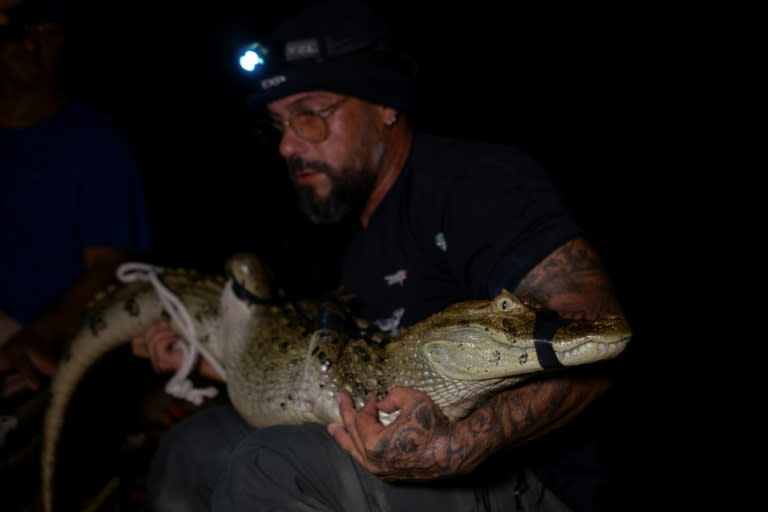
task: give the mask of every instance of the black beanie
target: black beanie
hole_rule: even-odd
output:
[[[405,111],[409,110],[414,74],[412,62],[398,49],[392,29],[385,18],[378,15],[374,9],[363,2],[334,0],[306,7],[286,19],[275,28],[269,46],[269,60],[262,73],[252,77],[251,87],[254,92],[248,97],[250,105],[261,105],[295,93],[313,90],[323,90],[356,97],[369,102]]]

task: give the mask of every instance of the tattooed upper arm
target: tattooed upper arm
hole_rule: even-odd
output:
[[[557,312],[564,317],[576,319],[580,318],[593,319],[608,314],[622,314],[620,306],[614,294],[613,287],[596,251],[586,239],[577,238],[560,246],[532,269],[521,281],[514,293],[528,293],[548,308]]]

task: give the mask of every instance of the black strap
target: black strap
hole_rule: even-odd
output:
[[[274,301],[261,299],[257,297],[249,291],[246,287],[239,283],[236,279],[232,279],[232,285],[233,291],[236,297],[242,301],[250,305],[258,304],[263,305],[271,305],[278,304]]]
[[[568,322],[553,311],[546,310],[537,312],[534,333],[534,343],[540,365],[544,368],[561,368],[564,366],[559,361],[552,346],[552,340],[557,330]]]

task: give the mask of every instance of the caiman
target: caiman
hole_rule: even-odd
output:
[[[198,340],[226,372],[226,390],[233,405],[248,422],[256,427],[291,423],[341,421],[334,393],[343,389],[361,406],[370,391],[381,397],[393,386],[405,386],[426,392],[451,421],[459,420],[494,392],[550,369],[594,363],[612,358],[623,351],[632,334],[624,318],[612,317],[594,321],[565,320],[504,290],[492,300],[473,300],[456,303],[392,336],[366,330],[366,326],[358,321],[359,331],[318,323],[328,312],[316,300],[293,304],[274,304],[267,269],[260,259],[250,254],[237,254],[228,260],[226,275],[202,276],[189,269],[166,269],[159,275],[160,281],[184,303],[194,324]],[[155,320],[169,317],[153,286],[146,282],[121,283],[93,300],[80,328],[72,335],[51,385],[51,400],[45,417],[42,462],[42,487],[44,510],[53,510],[52,483],[56,448],[66,408],[80,378],[103,355],[142,332]],[[380,416],[385,425],[397,414]]]

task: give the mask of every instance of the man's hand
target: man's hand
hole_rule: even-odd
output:
[[[150,359],[153,370],[158,373],[163,373],[176,371],[181,365],[183,360],[183,352],[179,350],[176,344],[179,340],[179,336],[167,322],[159,321],[152,325],[140,335],[132,339],[131,344],[132,353],[137,356]]]
[[[180,368],[183,362],[184,353],[179,348],[177,344],[181,337],[166,321],[157,321],[140,335],[131,340],[132,353],[137,356],[150,359],[153,370],[157,373],[174,372]],[[198,355],[198,373],[213,380],[223,381],[222,376],[202,357]]]
[[[15,333],[0,349],[0,373],[6,373],[17,372],[22,378],[17,382],[21,385],[7,386],[3,391],[3,395],[8,396],[23,389],[30,389],[37,390],[40,386],[40,373],[51,378],[56,370],[56,357],[52,348],[51,343],[41,337],[30,328],[24,328]]]
[[[451,447],[452,426],[446,417],[435,405],[427,394],[407,388],[398,387],[392,389],[384,399],[377,401],[373,392],[368,396],[365,405],[357,412],[350,397],[344,393],[337,393],[343,424],[330,424],[327,428],[339,444],[370,472],[387,481],[433,479],[452,476],[458,473],[458,467],[452,467]],[[389,425],[385,427],[378,420],[378,410],[390,413],[400,409],[398,417]]]

